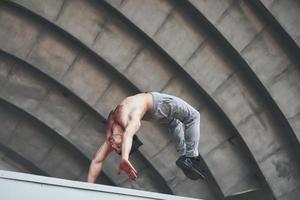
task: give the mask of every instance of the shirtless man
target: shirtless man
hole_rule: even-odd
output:
[[[104,161],[110,153],[114,150],[121,155],[118,173],[119,175],[122,170],[126,173],[130,179],[135,180],[137,177],[137,172],[129,160],[129,153],[130,155],[133,142],[139,142],[135,135],[140,127],[141,125],[141,120],[146,118],[167,124],[170,133],[174,135],[179,158],[176,162],[177,166],[180,167],[187,177],[194,180],[205,178],[205,173],[202,169],[198,152],[198,147],[200,135],[200,113],[186,102],[179,98],[174,96],[155,92],[149,93],[142,93],[125,98],[110,114],[108,118],[108,125],[106,133],[106,140],[101,146],[95,156],[90,165],[87,181],[94,183],[102,168]],[[133,145],[136,149],[141,144]]]

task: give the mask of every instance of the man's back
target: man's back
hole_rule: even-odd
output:
[[[116,107],[113,113],[113,119],[123,127],[125,127],[128,125],[128,121],[132,119],[141,120],[146,113],[152,109],[152,103],[153,105],[152,99],[152,95],[148,93],[140,93],[126,98]]]

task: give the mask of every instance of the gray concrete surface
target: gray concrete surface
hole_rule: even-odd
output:
[[[195,23],[190,19],[192,18],[188,16],[179,9],[174,9],[168,16],[168,18],[162,24],[160,28],[152,38],[170,55],[180,64],[186,63],[190,58],[195,56],[194,51],[199,49],[202,50],[203,44],[203,38],[206,37],[202,30],[197,27]],[[218,64],[220,65],[219,68],[223,68],[224,62],[219,58],[215,58],[215,54],[211,55],[211,51],[210,54],[202,58],[213,64],[214,60],[219,59]],[[122,10],[123,4],[119,9],[125,16],[129,18],[133,21],[138,20],[128,14],[129,13]],[[196,65],[193,73],[191,73],[193,77],[201,72],[198,68],[199,65]],[[233,183],[227,184],[227,188],[223,186],[223,191],[227,191],[230,184],[235,185],[237,182]],[[212,81],[210,83],[200,84],[202,87],[207,85],[214,84],[219,84]],[[184,38],[186,37],[190,40],[183,40],[184,44],[181,44],[180,37]],[[169,36],[160,40],[161,35],[159,34]],[[143,27],[137,24],[142,30],[146,32]],[[178,53],[172,51],[182,51],[183,49],[184,53],[176,52]],[[175,56],[185,56],[185,58],[180,58]],[[220,81],[220,79],[215,78],[212,80]],[[206,73],[203,77],[209,78]],[[180,36],[180,32],[186,32],[184,33]],[[135,8],[137,12],[139,12],[138,8]],[[231,72],[228,70],[229,72],[227,76],[229,76]],[[190,47],[192,51],[188,52]],[[213,71],[211,75],[215,75]],[[226,74],[224,79],[226,81]],[[174,25],[168,25],[169,23]],[[225,64],[227,64],[226,59]],[[220,70],[220,75],[222,72]],[[189,34],[191,35],[184,35]],[[205,66],[202,67],[205,68]]]
[[[79,0],[74,1],[66,0],[63,5],[56,19],[57,23],[61,25],[65,30],[76,33],[74,35],[81,40],[82,40],[87,44],[92,44],[95,38],[101,29],[103,24],[105,20],[103,12],[101,12],[100,7],[94,6],[90,6],[83,1],[77,1]],[[84,24],[84,26],[81,26],[77,23],[80,22],[80,24]],[[82,12],[82,10],[86,10],[87,8],[87,12]],[[81,10],[81,12],[77,11]]]
[[[124,1],[120,4],[118,5],[123,13],[126,13],[126,16],[135,24],[142,28],[146,33],[150,35],[154,35],[168,16],[172,9],[172,7],[169,3],[168,1],[151,1],[149,2],[145,0],[139,1],[130,0],[128,1]],[[110,2],[112,1],[107,1]]]
[[[53,129],[63,136],[66,140],[70,142],[90,159],[92,159],[99,146],[103,141],[105,137],[105,131],[103,122],[101,123],[101,118],[93,113],[89,113],[89,110],[78,99],[74,98],[72,94],[68,94],[68,91],[54,83],[51,83],[46,77],[35,74],[39,72],[30,69],[30,67],[15,65],[11,72],[11,74],[1,92],[1,97],[21,107],[43,121]],[[33,82],[37,84],[34,85],[39,85],[39,88],[44,88],[44,96],[39,99],[33,97],[34,92],[29,92],[34,89],[30,87],[24,87],[24,85],[29,85]],[[113,163],[118,163],[119,157],[115,155],[113,159],[108,162],[114,164],[115,168],[113,172],[108,168],[112,175],[113,174],[116,179],[121,178],[122,182],[127,176],[116,176],[117,165]],[[59,150],[54,150],[53,154],[48,155],[49,159],[61,161],[64,157],[55,156]],[[68,167],[72,168],[70,164],[66,164],[66,167],[61,169],[61,175]],[[23,92],[15,93],[17,96],[6,91],[15,91],[18,89]],[[28,107],[27,105],[30,101],[35,102],[34,107]],[[53,166],[48,164],[41,167],[45,168],[53,168]],[[90,129],[98,129],[92,132],[94,135],[88,134],[89,130]],[[136,158],[134,163],[136,164],[141,163],[140,159]],[[149,173],[140,173],[141,176],[149,176]],[[153,186],[154,191],[163,191]],[[39,84],[38,80],[42,79],[44,84]],[[53,165],[57,165],[56,161],[52,161]],[[154,178],[155,173],[151,173],[151,177]],[[138,180],[145,185],[147,183],[143,183],[143,179]],[[82,126],[89,129],[82,130]],[[87,134],[82,136],[82,131]],[[153,170],[153,168],[149,167],[149,171]],[[137,168],[138,171],[143,167]],[[15,81],[19,78],[19,82]],[[62,123],[63,120],[66,123]],[[99,139],[99,134],[101,135]]]
[[[52,178],[21,173],[2,171],[0,171],[0,183],[2,188],[5,188],[5,192],[1,193],[0,197],[8,200],[17,198],[38,199],[42,198],[47,199],[63,199],[67,198],[78,199],[86,198],[93,199],[120,199],[120,198],[128,200],[131,199],[154,199],[169,200],[173,199],[178,200],[194,200],[191,198],[187,198],[178,196],[161,194],[152,192],[148,192],[109,186],[100,185],[96,185],[88,183],[84,183],[77,181],[73,181],[55,178]]]
[[[265,23],[245,1],[238,1],[225,12],[218,22],[206,13],[206,8],[210,7],[210,4],[203,5],[201,7],[195,3],[194,5],[206,16],[236,49],[246,61],[259,79],[260,79],[282,112],[289,121],[290,116],[296,114],[298,109],[298,85],[294,82],[295,78],[291,78],[285,75],[287,71],[293,71],[293,76],[298,76],[299,71],[295,70],[297,64],[291,63],[289,56],[280,45],[280,43],[268,27],[262,29]],[[281,180],[283,184],[281,191],[273,189],[278,192],[274,195],[279,196],[283,195],[284,191],[283,187],[289,181],[284,181],[285,177]],[[282,82],[277,85],[277,90],[276,92],[273,85],[279,78],[284,79],[284,83]],[[297,132],[297,128],[292,122],[290,125],[294,131],[295,135],[299,138],[299,133]],[[276,188],[278,184],[278,180],[276,181],[270,180],[271,184],[275,183],[272,187]],[[289,9],[284,9],[284,6],[280,6],[284,13],[293,15],[295,15],[286,11]],[[249,34],[253,39],[245,43],[247,36],[244,34]],[[256,36],[254,37],[250,35],[251,29],[256,31]],[[243,24],[239,21],[247,19]],[[285,24],[293,24],[291,20]],[[272,4],[269,2],[264,2],[267,4]],[[281,94],[283,92],[287,93],[285,95]],[[297,173],[292,176],[297,177]],[[248,31],[240,32],[243,30],[247,30]],[[274,140],[272,144],[276,143]],[[289,152],[292,153],[293,149]],[[293,86],[287,86],[288,84]],[[266,171],[267,174],[270,171]],[[275,175],[270,175],[275,177]]]
[[[261,1],[264,5],[280,24],[287,32],[297,44],[299,48],[300,44],[300,24],[299,19],[300,15],[299,12],[300,6],[299,1],[295,0],[285,0],[267,1],[261,0]]]
[[[81,157],[72,153],[67,147],[67,146],[60,142],[57,142],[55,137],[51,136],[52,132],[44,128],[43,126],[22,113],[18,113],[18,111],[13,110],[13,107],[9,107],[1,102],[1,110],[2,108],[1,116],[5,116],[7,120],[6,123],[2,123],[1,126],[7,124],[11,124],[14,128],[10,130],[6,129],[7,134],[6,136],[1,133],[2,138],[1,145],[7,146],[14,151],[47,173],[52,176],[57,177],[65,178],[74,180],[78,178],[83,171],[87,167],[81,159]],[[64,159],[58,162],[53,166],[54,163],[56,158],[50,156],[56,148],[60,148],[59,154]],[[15,120],[16,116],[20,119],[19,121]],[[69,169],[68,164],[73,168]],[[1,127],[2,131],[4,129]]]
[[[181,173],[178,169],[176,166],[176,169],[177,173]],[[151,151],[155,151],[154,152],[158,149],[154,149]],[[154,136],[153,133],[152,136]],[[76,83],[79,84],[81,83]],[[175,153],[174,151],[173,153]],[[70,69],[70,71],[71,71],[71,70]],[[170,136],[169,135],[169,137],[170,137]],[[157,139],[156,140],[157,142]],[[159,140],[158,139],[158,141],[159,141]]]
[[[174,9],[169,15],[167,19],[163,22],[161,26],[154,36],[154,40],[170,55],[181,65],[185,63],[190,57],[200,44],[203,42],[204,38],[202,34],[199,34],[199,29],[196,24],[192,23],[193,21],[189,20],[189,18],[184,13]]]
[[[29,173],[33,173],[29,168],[19,161],[19,159],[14,158],[11,154],[7,153],[1,146],[0,152],[0,170],[10,171],[19,172]]]
[[[64,0],[47,0],[43,1],[45,2],[44,4],[40,4],[38,1],[32,0],[28,0],[24,1],[20,0],[16,0],[16,2],[21,3],[27,7],[29,7],[33,8],[34,11],[53,20],[56,19],[62,6],[63,6]]]
[[[289,69],[290,70],[297,68],[297,63],[293,63],[288,54],[281,45],[277,37],[272,32],[271,25],[269,24],[261,17],[257,13],[249,4],[247,1],[238,1],[225,11],[216,9],[220,15],[223,11],[225,17],[217,21],[207,13],[207,9],[212,5],[208,4],[201,4],[191,1],[194,5],[216,27],[236,49],[249,65],[249,66],[254,72],[257,77],[263,84],[272,97],[274,101],[278,104],[281,111],[288,120],[292,114],[285,106],[289,105],[290,109],[297,110],[298,105],[294,103],[292,104],[286,104],[285,95],[280,95],[279,91],[276,95],[270,88],[277,76],[282,76],[283,72]],[[268,7],[276,3],[269,1],[264,1],[264,5]],[[293,125],[292,127],[292,128],[299,139],[299,133],[295,129]],[[284,12],[288,15],[295,16],[294,12]],[[297,96],[295,96],[292,102],[298,102],[299,100]],[[249,34],[249,40],[245,41],[245,34]],[[287,91],[291,89],[290,87],[281,86]],[[292,81],[286,77],[286,81],[293,85]],[[283,6],[279,6],[283,10],[288,10]],[[294,24],[292,19],[289,23],[285,24]],[[297,84],[293,87],[298,88]],[[242,19],[244,23],[240,23]],[[295,71],[296,75],[299,72]]]
[[[217,0],[203,1],[194,0],[190,0],[190,2],[206,16],[213,24],[217,23],[217,21],[219,21],[224,12],[231,6],[231,4],[235,2],[235,0],[225,0],[221,1]]]
[[[40,34],[30,53],[29,53],[27,57],[28,61],[34,65],[39,66],[39,69],[50,75],[54,77],[60,78],[63,76],[77,56],[79,49],[73,44],[69,41],[64,40],[63,37],[58,36],[54,31],[49,30],[44,32],[40,32]]]

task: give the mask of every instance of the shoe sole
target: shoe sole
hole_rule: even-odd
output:
[[[204,179],[206,178],[199,172],[194,168],[190,166],[186,165],[182,162],[176,162],[176,164],[183,172],[187,177],[193,180]]]
[[[207,179],[207,174],[204,172],[206,171],[202,169],[205,167],[201,166],[203,167],[199,167],[201,168],[199,169],[193,166],[191,167],[196,170],[198,173],[199,171],[200,176],[201,174],[201,179],[205,179],[203,180]],[[192,165],[194,165],[193,161],[192,160]],[[203,172],[201,171],[203,170]]]

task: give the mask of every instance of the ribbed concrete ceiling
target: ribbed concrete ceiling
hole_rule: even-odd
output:
[[[139,135],[144,144],[131,158],[138,170],[139,180],[134,182],[116,174],[118,158],[115,154],[106,162],[99,183],[206,199],[223,199],[231,194],[254,188],[259,189],[279,199],[295,199],[300,192],[299,144],[300,136],[300,95],[299,56],[300,26],[296,26],[300,15],[300,3],[295,0],[252,1],[242,0],[216,0],[212,1],[196,0],[183,1],[159,0],[112,0],[102,1],[66,0],[13,0],[0,2],[0,108],[1,168],[85,181],[88,163],[104,140],[107,114],[126,96],[145,91],[160,91],[179,96],[197,108],[201,114],[201,137],[199,150],[210,172],[209,180],[205,181],[190,181],[175,165],[176,153],[172,138],[165,127],[155,123],[143,122]]]

